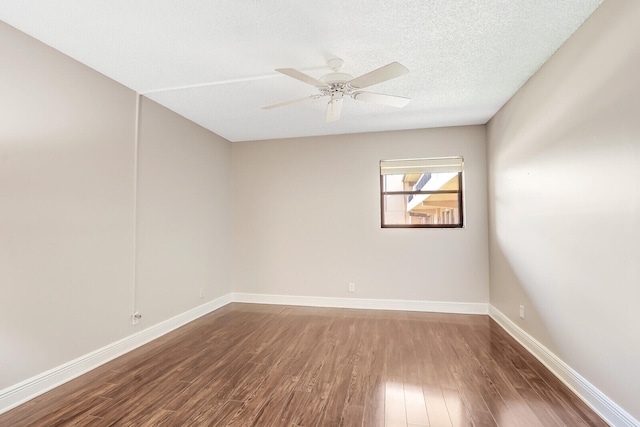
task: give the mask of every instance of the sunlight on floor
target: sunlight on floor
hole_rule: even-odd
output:
[[[453,406],[453,414],[459,414],[463,410],[458,393],[450,394],[445,405],[445,398],[440,391],[415,384],[389,381],[385,383],[385,427],[410,426],[428,426],[432,424],[446,426],[452,424],[448,414],[447,405]],[[428,413],[428,404],[432,407],[433,413]],[[425,398],[425,391],[429,397],[429,403]]]

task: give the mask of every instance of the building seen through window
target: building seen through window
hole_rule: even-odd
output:
[[[447,157],[442,158],[407,159],[403,160],[384,160],[380,162],[381,202],[381,222],[383,228],[461,228],[464,224],[463,195],[463,157]]]

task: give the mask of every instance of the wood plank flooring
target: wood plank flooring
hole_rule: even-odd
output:
[[[231,304],[0,416],[0,426],[359,426],[366,427],[483,426],[607,426],[604,422],[487,316]]]

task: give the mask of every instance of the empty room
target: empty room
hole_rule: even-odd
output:
[[[443,0],[313,2],[287,0],[268,2],[6,0],[0,7],[0,426],[605,426],[640,427],[640,283],[640,2],[636,0],[451,1]]]

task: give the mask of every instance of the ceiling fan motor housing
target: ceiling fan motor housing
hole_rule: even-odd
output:
[[[325,75],[320,78],[320,80],[328,85],[328,88],[320,90],[325,94],[332,96],[337,92],[341,92],[342,94],[351,95],[350,87],[346,83],[354,78],[349,73],[340,72],[340,68],[342,67],[342,61],[337,59],[334,61],[341,61],[338,68],[337,66],[331,67],[334,72]]]
[[[320,78],[320,80],[329,85],[337,83],[341,83],[343,84],[353,79],[353,78],[349,73],[335,72],[334,73],[330,73]]]
[[[327,74],[320,78],[320,81],[324,82],[330,87],[324,93],[331,94],[339,91],[342,92],[348,92],[347,82],[353,79],[353,76],[347,73],[341,72],[344,62],[341,58],[332,58],[327,63],[328,67],[334,72]]]

